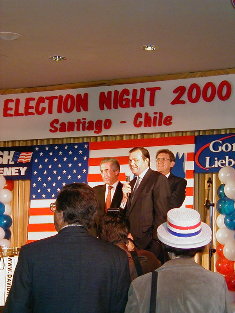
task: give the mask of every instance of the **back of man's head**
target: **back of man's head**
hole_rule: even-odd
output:
[[[101,239],[111,242],[114,244],[121,243],[125,243],[128,241],[129,225],[128,221],[124,218],[122,214],[114,213],[107,213],[103,218],[101,224]]]
[[[58,196],[56,200],[56,210],[59,212],[63,212],[63,219],[65,223],[70,224],[78,224],[83,226],[87,229],[92,224],[94,215],[96,211],[98,204],[96,197],[92,188],[86,184],[82,183],[71,183],[73,184],[66,185],[61,191]]]

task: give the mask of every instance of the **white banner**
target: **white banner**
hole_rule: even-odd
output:
[[[29,93],[6,95],[0,95],[0,140],[14,140],[48,138],[73,137],[107,135],[164,132],[230,128],[234,128],[235,104],[234,88],[235,84],[235,74],[184,79],[121,85],[105,86]]]
[[[10,290],[12,284],[13,276],[17,262],[18,262],[18,256],[15,256],[11,257],[4,257],[0,258],[0,306],[4,306],[5,302]]]

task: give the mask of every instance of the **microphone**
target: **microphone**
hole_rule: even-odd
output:
[[[130,183],[131,177],[128,175],[126,175],[126,182],[129,183]],[[127,197],[129,197],[130,193],[127,193]]]

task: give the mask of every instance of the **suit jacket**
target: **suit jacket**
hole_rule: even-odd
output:
[[[194,260],[189,258],[177,258],[167,262],[156,270],[158,274],[156,308],[156,313],[163,313],[167,312],[172,313],[197,313],[201,312],[214,313],[223,313],[232,312],[231,307],[231,300],[224,277],[221,274],[212,272],[205,269],[201,266],[194,262]],[[135,279],[131,284],[129,292],[128,302],[126,308],[125,313],[148,313],[149,309],[151,285],[151,272]]]
[[[111,244],[90,236],[84,228],[71,226],[63,229],[56,235],[24,246],[21,249],[16,269],[14,275],[13,284],[5,305],[4,313],[112,313],[118,313],[123,312],[126,304],[128,289],[130,282],[127,254],[119,248]]]
[[[97,212],[99,216],[103,216],[105,213],[105,195],[106,185],[104,184],[102,185],[100,185],[93,187],[93,189],[96,195],[97,199],[99,203],[99,207],[97,211]],[[123,184],[120,182],[118,182],[111,204],[111,208],[119,208],[123,197],[122,188]]]
[[[157,239],[157,227],[161,224],[166,221],[169,208],[170,189],[168,181],[166,177],[160,173],[152,170],[148,169],[139,186],[134,195],[130,195],[126,205],[126,215],[130,223],[130,231],[132,235],[137,246],[142,249],[146,249],[151,243],[152,239]],[[132,189],[134,186],[136,178],[130,182]]]
[[[185,199],[186,195],[186,188],[187,182],[184,178],[178,177],[170,173],[168,179],[170,186],[171,191],[170,204],[170,208],[176,208],[181,207],[181,206]]]

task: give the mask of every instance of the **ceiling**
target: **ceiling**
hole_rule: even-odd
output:
[[[94,81],[190,72],[235,68],[235,10],[231,0],[65,0],[0,0],[0,32],[15,32],[22,35],[18,40],[0,40],[0,89],[34,87]],[[61,62],[53,62],[48,58],[54,55],[64,55],[68,60]],[[160,47],[155,51],[144,51],[142,45],[151,43]]]

